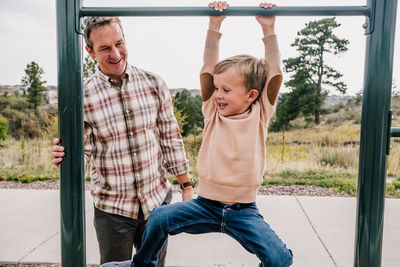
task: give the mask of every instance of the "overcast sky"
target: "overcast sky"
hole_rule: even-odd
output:
[[[122,19],[128,46],[130,64],[152,71],[162,76],[170,88],[178,88],[199,89],[199,73],[202,62],[202,55],[205,35],[208,25],[208,17],[126,17]],[[20,84],[26,65],[32,61],[36,62],[43,68],[45,73],[43,78],[47,81],[47,85],[57,85],[57,49],[55,0],[0,0],[0,85],[7,85]],[[334,33],[341,38],[350,40],[349,51],[340,56],[326,58],[329,64],[344,74],[342,79],[348,86],[348,95],[353,95],[362,89],[365,53],[365,37],[362,25],[365,21],[365,17],[337,17],[338,22],[343,25]],[[260,26],[253,17],[228,17],[224,22],[221,30],[223,34],[221,41],[221,59],[232,55],[245,53],[263,57],[262,35]],[[320,17],[289,17],[277,17],[276,24],[276,30],[281,51],[282,59],[296,56],[296,50],[289,45],[294,41],[296,34],[308,21],[320,19]],[[209,1],[199,0],[194,1],[182,0],[169,1],[163,0],[154,1],[146,0],[125,1],[121,0],[104,1],[94,0],[87,0],[82,3],[88,6],[128,5],[149,6],[176,6],[181,5],[206,6]],[[400,8],[397,10],[396,39],[393,77],[396,84],[400,87],[400,54],[399,50],[400,30],[399,16]],[[318,1],[314,0],[301,1],[301,5],[365,5],[365,1],[355,0]],[[231,6],[251,6],[258,5],[259,1],[249,0],[231,0]],[[276,3],[281,6],[290,6],[299,5],[299,0],[277,0]],[[285,75],[284,80],[288,79],[290,75]]]

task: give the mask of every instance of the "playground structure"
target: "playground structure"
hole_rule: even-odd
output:
[[[391,128],[391,113],[390,109],[397,0],[367,0],[367,6],[284,7],[278,7],[268,10],[264,10],[258,7],[231,7],[222,14],[229,16],[249,16],[264,15],[287,16],[363,16],[367,19],[364,25],[366,38],[366,58],[365,63],[360,143],[358,191],[355,242],[354,267],[380,266],[382,254],[383,218],[385,199],[385,188],[387,157],[390,149],[390,137],[400,137],[400,128]],[[82,7],[81,0],[57,0],[58,69],[58,89],[59,131],[63,145],[68,152],[60,169],[61,236],[61,262],[63,266],[86,267],[85,229],[83,135],[82,58],[81,18],[87,16],[216,16],[221,14],[207,7]]]

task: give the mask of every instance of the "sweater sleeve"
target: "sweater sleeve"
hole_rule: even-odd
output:
[[[214,66],[218,63],[219,53],[219,41],[222,35],[221,33],[212,30],[208,30],[206,39],[204,52],[203,59],[203,66],[200,73],[200,79],[202,98],[203,102],[206,102],[212,95],[214,91],[214,84],[213,80]]]
[[[282,81],[282,75],[280,54],[276,34],[272,34],[264,37],[263,40],[265,48],[265,55],[266,73],[267,77],[265,85],[262,93],[260,98],[261,106],[261,117],[264,122],[268,122],[268,121],[272,116],[275,109],[275,104],[280,88]]]

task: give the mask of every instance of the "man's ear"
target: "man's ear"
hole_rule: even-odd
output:
[[[85,48],[88,53],[92,59],[95,59],[95,55],[93,50],[87,46],[85,46]]]
[[[256,100],[259,94],[258,90],[254,89],[251,89],[248,93],[248,102],[252,103],[253,102]]]

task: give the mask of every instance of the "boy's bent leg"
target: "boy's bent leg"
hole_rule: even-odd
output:
[[[281,267],[290,266],[293,261],[293,256],[291,251],[264,220],[261,214],[259,213],[255,203],[251,203],[247,208],[239,209],[230,209],[227,213],[227,220],[226,233],[234,238],[247,250],[252,253],[256,254],[262,263],[261,266],[274,266]]]
[[[163,267],[165,266],[165,262],[168,244],[168,239],[166,239],[164,244],[158,255],[158,259],[159,259],[156,266],[159,267]],[[145,229],[145,225],[143,224],[144,225],[140,225],[135,236],[134,242],[134,246],[137,252],[139,250],[141,245],[142,239],[143,234]]]
[[[169,234],[173,235],[185,232],[193,234],[212,232],[219,231],[220,223],[218,223],[218,217],[212,208],[211,209],[205,205],[198,198],[187,201],[180,202],[170,205],[160,207],[152,211],[148,219],[142,241],[142,245],[133,258],[134,266],[155,266],[157,262],[157,255],[159,252]]]

